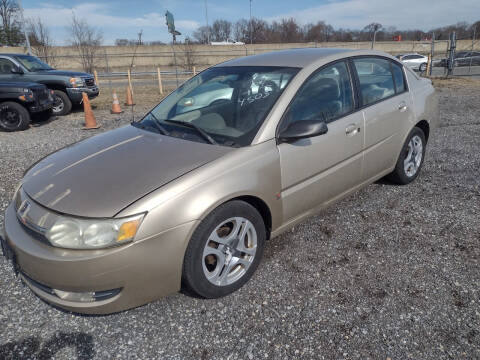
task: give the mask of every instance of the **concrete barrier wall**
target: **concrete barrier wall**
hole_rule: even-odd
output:
[[[357,49],[370,49],[370,42],[329,42],[325,43],[303,43],[236,45],[228,46],[196,45],[176,45],[140,46],[135,50],[135,46],[102,46],[96,54],[96,68],[100,71],[106,71],[107,58],[110,71],[124,71],[132,64],[132,59],[135,53],[134,68],[140,70],[151,70],[157,67],[164,68],[171,68],[174,64],[173,50],[175,50],[177,64],[181,67],[188,67],[188,64],[192,64],[201,69],[233,58],[278,50],[293,48],[318,47],[335,47]],[[400,53],[415,52],[426,54],[430,52],[431,43],[427,41],[408,41],[392,42],[375,42],[375,49],[387,52],[395,55]],[[78,53],[72,47],[56,47],[56,67],[62,69],[82,70],[78,59]],[[437,57],[444,56],[447,52],[448,40],[435,42],[435,53]],[[457,45],[457,51],[471,49],[472,40],[458,40]],[[21,47],[8,47],[1,50],[5,53],[24,53],[25,49]],[[474,48],[480,51],[480,42],[477,41]]]

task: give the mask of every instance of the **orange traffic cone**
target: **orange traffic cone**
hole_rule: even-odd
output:
[[[118,114],[123,113],[122,109],[121,109],[117,95],[114,89],[113,92],[113,101],[112,105],[111,114]]]
[[[135,104],[133,100],[133,97],[132,92],[130,86],[127,86],[126,93],[126,101],[125,105],[130,106],[136,105]]]
[[[97,123],[92,110],[91,107],[88,97],[86,93],[82,93],[82,99],[84,107],[85,121],[85,125],[84,130],[93,129],[97,129],[100,127]]]

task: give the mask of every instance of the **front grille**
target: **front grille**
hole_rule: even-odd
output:
[[[87,87],[91,87],[95,86],[95,82],[94,78],[84,78],[85,83]]]
[[[49,96],[48,89],[40,88],[38,89],[33,89],[33,91],[37,100],[40,102],[44,102],[49,100]]]

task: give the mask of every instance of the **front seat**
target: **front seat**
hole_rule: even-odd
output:
[[[310,83],[308,87],[303,90],[300,96],[303,97],[296,104],[295,109],[292,109],[291,113],[296,115],[296,119],[307,120],[323,120],[327,122],[341,113],[342,107],[342,103],[340,97],[340,89],[337,80],[332,78],[320,78],[317,81]]]

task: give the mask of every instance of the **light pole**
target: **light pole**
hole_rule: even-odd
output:
[[[207,0],[205,0],[205,10],[206,22],[207,38],[207,44],[210,44],[210,32],[208,20],[208,13]]]
[[[250,9],[250,25],[249,23],[250,27],[250,44],[254,43],[253,42],[252,31],[252,0],[249,1]]]

